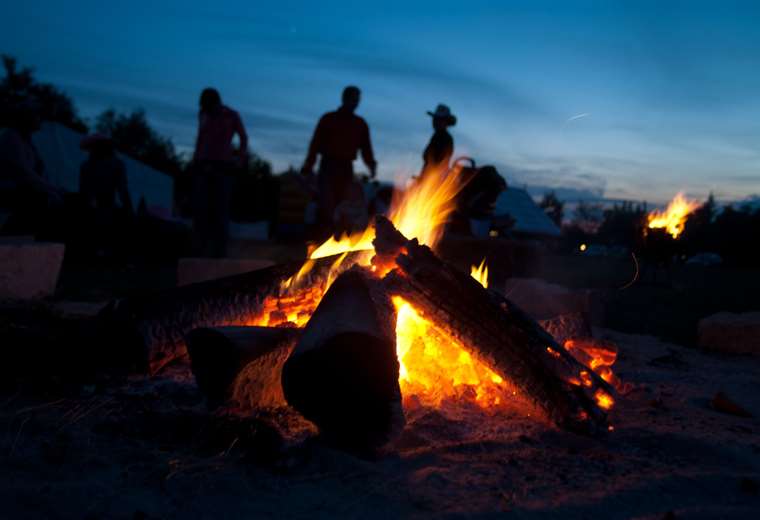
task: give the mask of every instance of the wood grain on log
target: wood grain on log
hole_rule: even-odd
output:
[[[219,327],[194,329],[185,338],[190,357],[192,370],[199,388],[206,396],[211,407],[225,404],[243,412],[266,408],[286,406],[281,384],[282,367],[291,353],[300,334],[300,329],[257,327]]]
[[[325,295],[308,323],[292,355],[283,368],[283,386],[288,403],[317,425],[326,439],[342,448],[362,452],[380,447],[399,434],[404,424],[399,383],[399,365],[396,353],[395,330],[396,317],[394,307],[380,280],[367,270],[356,266],[339,276]]]

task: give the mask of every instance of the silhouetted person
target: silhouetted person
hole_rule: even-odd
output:
[[[450,161],[454,150],[454,144],[453,139],[447,129],[456,124],[456,117],[452,115],[449,107],[443,104],[439,104],[436,108],[435,112],[428,111],[427,114],[432,117],[432,124],[434,133],[425,149],[423,153],[423,165],[422,176],[429,172],[444,172],[448,170]]]
[[[344,89],[342,96],[342,105],[338,110],[324,114],[319,121],[313,135],[302,171],[304,175],[311,175],[318,155],[321,157],[317,178],[318,198],[318,219],[321,233],[325,233],[332,225],[335,209],[347,196],[348,190],[354,180],[353,162],[360,151],[372,178],[376,175],[376,164],[371,144],[369,128],[365,120],[354,113],[360,102],[360,90],[354,86],[349,86]]]
[[[112,255],[123,246],[129,218],[134,213],[131,199],[128,189],[125,163],[116,156],[114,142],[108,137],[99,133],[85,137],[80,143],[80,147],[89,152],[89,157],[80,165],[79,191],[83,206],[82,211],[79,215],[81,222],[69,231],[82,240],[81,244],[84,250],[95,254],[100,257]]]
[[[368,209],[362,185],[359,181],[354,181],[347,187],[344,199],[336,206],[333,216],[334,229],[336,234],[352,234],[363,230],[369,225],[369,218]]]
[[[113,140],[103,135],[97,134],[84,138],[81,144],[82,148],[89,151],[89,156],[80,166],[79,191],[87,207],[96,212],[103,215],[115,213],[119,206],[126,212],[132,215],[133,207],[128,187],[125,163],[116,156]],[[118,207],[116,203],[117,196],[120,203]]]
[[[247,157],[248,137],[239,114],[223,104],[218,91],[212,88],[207,88],[202,91],[200,98],[199,127],[193,159],[194,194],[193,202],[194,227],[198,244],[198,253],[203,256],[222,257],[226,256],[228,235],[231,194],[234,172],[245,167]],[[234,150],[233,139],[236,134],[239,140],[239,150]]]
[[[40,120],[36,106],[30,102],[21,102],[13,108],[9,118],[9,126],[0,130],[0,205],[11,210],[11,217],[6,225],[6,231],[16,233],[36,233],[44,223],[51,208],[61,206],[63,191],[49,182],[45,174],[44,164],[32,140],[32,136],[40,127]]]

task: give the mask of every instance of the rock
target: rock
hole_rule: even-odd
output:
[[[727,395],[722,392],[717,392],[711,401],[711,407],[715,410],[724,413],[741,417],[752,417],[751,413],[730,399]]]
[[[703,319],[698,323],[698,345],[706,349],[729,353],[760,353],[760,312],[743,313],[739,314],[726,312],[722,312]]]
[[[591,295],[589,290],[573,290],[538,279],[524,278],[512,278],[506,281],[504,295],[536,320],[547,320],[562,315],[577,313],[588,313],[591,309]]]
[[[39,299],[50,296],[54,293],[57,284],[65,249],[64,244],[39,242],[33,242],[11,238],[0,240],[0,299],[23,300]]]
[[[567,340],[579,338],[589,338],[593,336],[591,326],[585,314],[580,312],[563,314],[547,320],[540,320],[539,323],[555,340],[560,345],[565,345]]]
[[[265,268],[275,264],[271,260],[261,259],[213,258],[181,258],[178,263],[177,274],[177,285],[181,286],[204,281],[240,274]]]

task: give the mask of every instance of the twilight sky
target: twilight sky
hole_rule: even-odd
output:
[[[621,198],[661,202],[680,190],[700,199],[712,190],[718,199],[737,199],[760,194],[760,2],[703,1],[498,1],[462,0],[350,2],[316,1],[105,1],[0,0],[0,50],[35,68],[39,79],[53,82],[73,97],[83,116],[91,118],[110,106],[122,111],[144,107],[152,124],[182,149],[190,147],[195,135],[197,99],[203,86],[217,86],[225,103],[240,111],[251,138],[251,147],[280,170],[301,163],[318,115],[337,106],[342,86],[356,83],[364,92],[359,112],[369,122],[382,178],[388,179],[418,171],[431,124],[425,113],[441,101],[450,105],[460,122],[452,130],[458,154],[472,155],[481,163],[494,163],[511,184],[530,186],[535,194],[554,187],[562,198]]]

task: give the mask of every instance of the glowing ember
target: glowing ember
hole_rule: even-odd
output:
[[[601,390],[597,390],[594,396],[597,403],[603,410],[608,410],[614,405],[614,401],[612,397],[605,392]]]
[[[422,405],[437,406],[446,399],[469,400],[483,407],[495,406],[503,403],[507,388],[503,379],[492,371],[478,362],[466,351],[452,340],[443,336],[424,318],[419,315],[412,306],[401,298],[395,297],[394,304],[397,309],[397,353],[400,365],[400,386],[405,399],[414,396]]]
[[[615,362],[617,357],[617,351],[615,346],[608,342],[586,339],[584,340],[567,340],[564,346],[567,351],[580,362],[590,368],[605,381],[621,392],[625,389],[623,384],[612,371],[612,366]],[[585,384],[588,377],[588,373],[580,372],[579,377]]]
[[[677,238],[683,231],[687,218],[693,211],[699,207],[700,202],[686,199],[683,193],[678,193],[664,211],[654,210],[647,215],[647,227],[650,229],[656,229],[661,228],[666,230],[673,238]]]
[[[471,276],[481,284],[484,288],[488,288],[488,269],[485,258],[484,258],[479,266],[471,266]]]

